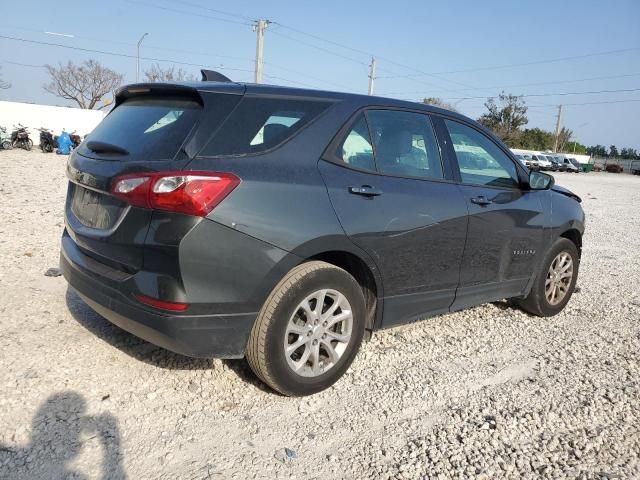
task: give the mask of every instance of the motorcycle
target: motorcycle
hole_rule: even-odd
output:
[[[82,139],[80,135],[76,134],[75,130],[69,134],[72,144],[72,148],[74,149],[78,147],[82,141]]]
[[[22,148],[26,150],[30,150],[33,146],[33,141],[29,138],[29,134],[28,129],[19,123],[18,126],[14,126],[14,130],[11,135],[11,143],[12,147],[17,148]]]
[[[54,148],[54,140],[52,132],[48,129],[44,128],[39,128],[40,134],[40,147],[43,153],[49,153],[53,152]]]
[[[0,127],[0,144],[2,148],[3,149],[7,150],[12,148],[11,141],[11,137],[7,132],[6,128],[2,127]]]

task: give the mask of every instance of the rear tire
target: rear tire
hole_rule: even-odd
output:
[[[540,270],[527,297],[515,300],[516,304],[529,313],[539,316],[546,317],[553,316],[562,311],[570,299],[575,288],[579,267],[579,255],[576,245],[571,241],[565,238],[559,238],[548,251],[543,262]]]
[[[2,142],[2,148],[6,150],[8,150],[12,148],[11,142],[7,140],[7,141]]]
[[[313,394],[328,388],[342,376],[354,359],[363,338],[365,322],[365,302],[361,287],[351,275],[339,267],[321,261],[312,261],[295,267],[278,283],[265,302],[253,326],[246,350],[246,357],[254,373],[265,383],[285,396],[301,396]]]

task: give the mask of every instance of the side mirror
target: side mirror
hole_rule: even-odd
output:
[[[531,190],[546,190],[552,188],[555,183],[554,176],[538,171],[530,171],[529,178],[529,186]]]

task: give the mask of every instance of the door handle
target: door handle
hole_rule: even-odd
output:
[[[471,197],[471,202],[478,205],[482,206],[486,206],[492,204],[492,201],[488,199],[484,196],[480,196],[472,198]]]
[[[349,192],[353,194],[360,195],[368,197],[372,197],[381,195],[383,193],[382,190],[373,187],[369,185],[363,185],[359,187],[349,186]]]

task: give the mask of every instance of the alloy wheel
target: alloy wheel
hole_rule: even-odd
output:
[[[574,269],[571,255],[565,251],[561,251],[552,261],[547,274],[545,282],[545,295],[546,299],[550,305],[557,305],[563,301],[569,290],[572,281]]]
[[[353,323],[353,315],[351,307],[345,296],[336,290],[328,289],[323,289],[315,292],[305,298],[296,308],[287,325],[284,341],[284,350],[288,366],[298,375],[306,377],[316,377],[323,374],[336,365],[346,350],[352,335]]]

